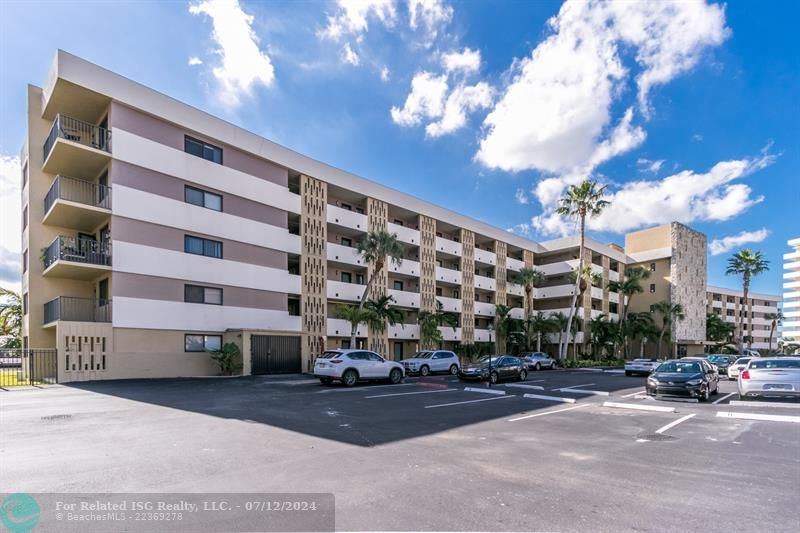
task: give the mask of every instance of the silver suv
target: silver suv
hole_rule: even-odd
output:
[[[417,352],[412,358],[404,359],[400,362],[405,369],[406,373],[418,373],[422,376],[426,376],[432,373],[439,372],[446,372],[452,375],[457,375],[460,368],[460,361],[454,352],[443,350],[430,350]]]

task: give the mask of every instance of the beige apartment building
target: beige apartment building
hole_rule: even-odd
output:
[[[707,312],[718,316],[731,323],[737,328],[741,325],[742,334],[745,339],[752,337],[749,343],[744,344],[754,350],[766,351],[770,350],[770,336],[772,331],[772,339],[771,348],[776,349],[779,335],[777,329],[772,330],[772,322],[782,301],[780,296],[748,292],[748,300],[744,300],[742,291],[709,286],[707,290]]]
[[[354,248],[367,231],[383,229],[395,234],[406,248],[402,264],[389,263],[372,294],[390,294],[403,312],[403,323],[380,332],[358,327],[358,342],[393,359],[410,356],[419,346],[418,313],[438,305],[458,316],[458,328],[441,328],[445,346],[495,341],[492,328],[497,303],[512,306],[512,318],[523,319],[524,288],[513,280],[522,267],[535,268],[547,274],[546,282],[533,290],[533,309],[547,313],[568,312],[574,288],[568,277],[578,264],[578,236],[537,243],[316,161],[63,51],[57,53],[44,88],[28,87],[28,126],[22,155],[24,346],[57,349],[59,381],[120,378],[212,375],[218,373],[207,352],[233,341],[242,349],[245,374],[308,371],[321,349],[349,346],[350,325],[336,317],[336,306],[358,302],[371,271]],[[607,283],[621,278],[627,265],[640,264],[653,270],[656,287],[635,300],[637,310],[663,298],[685,305],[687,320],[673,326],[679,354],[702,351],[707,304],[705,235],[677,223],[627,235],[624,248],[586,239],[585,259],[603,281],[585,292],[577,307],[581,330],[574,339],[580,350],[590,320],[602,314],[617,320],[622,303]]]
[[[787,241],[791,251],[783,255],[784,265],[783,282],[783,310],[784,320],[782,326],[782,337],[785,344],[800,345],[800,237]]]

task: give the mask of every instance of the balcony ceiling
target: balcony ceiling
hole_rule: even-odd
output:
[[[48,267],[42,274],[44,277],[74,279],[84,281],[92,281],[102,276],[111,272],[111,266],[81,263],[62,260],[58,260]]]
[[[111,157],[110,153],[58,137],[43,166],[43,170],[48,173],[91,179],[97,176],[107,165]]]
[[[43,111],[43,118],[53,120],[58,113],[94,123],[101,119],[110,102],[110,98],[65,80],[59,78],[50,97]]]
[[[94,231],[103,221],[107,220],[111,213],[110,210],[65,200],[61,199],[57,199],[45,216],[43,220],[43,224],[73,229],[87,232]]]

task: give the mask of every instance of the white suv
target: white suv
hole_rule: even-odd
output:
[[[394,384],[400,383],[404,376],[403,366],[395,362],[389,361],[372,351],[356,349],[344,349],[340,350],[328,350],[316,358],[314,366],[314,374],[325,385],[332,383],[335,379],[341,381],[345,386],[352,387],[360,380],[388,380]]]
[[[418,373],[422,376],[426,376],[434,372],[446,372],[452,375],[457,375],[460,368],[460,361],[454,352],[441,350],[430,350],[426,351],[417,352],[412,358],[404,359],[401,362],[407,373]]]

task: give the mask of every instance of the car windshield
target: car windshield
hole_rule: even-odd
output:
[[[491,360],[491,364],[497,364],[500,358],[499,356],[484,356],[478,360],[478,364],[483,365],[488,365]]]
[[[710,356],[709,355],[708,360],[713,363],[724,363],[729,362],[729,358],[727,356],[721,355],[713,355],[715,356]]]
[[[317,357],[320,359],[331,359],[336,357],[340,355],[340,352],[334,351],[327,351],[325,352],[324,352]]]
[[[741,359],[737,359],[735,362],[736,365],[743,365],[748,363],[749,362],[751,358],[739,358]]]
[[[800,369],[800,360],[784,359],[767,359],[769,360],[751,361],[749,368],[752,369]]]
[[[662,364],[657,368],[657,372],[681,373],[692,374],[703,372],[702,371],[700,363],[696,362],[686,362],[674,361],[672,362],[667,362]]]
[[[423,351],[425,352],[419,352],[415,354],[413,358],[424,359],[430,358],[432,356],[432,352],[428,351]]]
[[[631,362],[638,363],[646,363],[655,362],[655,360],[654,359],[640,358],[636,358],[638,359],[635,359]]]

